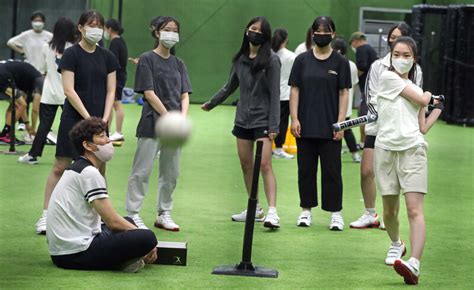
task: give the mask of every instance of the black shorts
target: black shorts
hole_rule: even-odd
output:
[[[33,85],[33,90],[31,91],[25,92],[26,96],[26,100],[28,104],[29,103],[33,100],[33,95],[36,94],[40,94],[41,96],[42,92],[44,83],[44,77],[42,76],[35,79]]]
[[[255,140],[263,138],[268,137],[268,128],[266,127],[261,127],[248,129],[235,125],[232,131],[232,134],[236,137],[240,139],[248,140],[252,140],[255,141]]]
[[[364,144],[364,149],[368,148],[369,149],[374,149],[376,137],[377,136],[367,135],[366,136]]]
[[[56,152],[55,157],[65,157],[75,159],[79,157],[79,154],[74,147],[69,137],[69,133],[75,124],[81,121],[81,119],[75,120],[77,119],[63,119],[61,118],[58,132],[56,148]]]
[[[361,94],[361,101],[358,110],[358,117],[359,117],[367,115],[368,111],[368,107],[366,102],[366,98],[365,94]]]
[[[125,86],[125,80],[121,80],[117,79],[117,82],[115,94],[115,101],[121,101],[122,99],[123,90]]]

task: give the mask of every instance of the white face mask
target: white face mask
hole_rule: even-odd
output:
[[[38,31],[42,31],[42,30],[44,26],[44,22],[40,21],[34,21],[31,23],[33,30]]]
[[[107,40],[110,40],[110,35],[108,31],[106,30],[104,30],[103,38]]]
[[[105,163],[111,160],[114,154],[114,148],[112,142],[110,142],[104,145],[93,144],[98,148],[98,151],[94,151],[93,153],[96,157],[96,158]]]
[[[95,27],[90,27],[86,26],[85,28],[84,39],[91,44],[95,44],[101,40],[103,35],[103,29]]]
[[[355,47],[351,46],[352,51],[355,53],[356,53],[357,49]]]
[[[403,74],[409,72],[413,65],[414,60],[412,59],[414,58],[403,59],[405,58],[392,58],[392,65],[393,67],[398,73]]]
[[[176,45],[179,41],[179,34],[175,32],[165,31],[161,31],[160,34],[159,40],[161,44],[165,47],[169,49]]]

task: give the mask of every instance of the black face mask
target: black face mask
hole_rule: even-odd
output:
[[[315,44],[319,47],[324,47],[330,44],[332,40],[332,35],[330,34],[313,34],[313,40]]]
[[[261,45],[266,42],[263,34],[262,33],[258,33],[253,31],[248,31],[247,36],[248,41],[254,45],[256,46]]]

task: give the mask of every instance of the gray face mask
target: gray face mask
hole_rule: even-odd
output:
[[[98,150],[93,152],[93,153],[96,157],[96,158],[105,163],[111,160],[114,154],[114,148],[112,142],[108,142],[107,144],[103,145],[94,144],[98,149]]]

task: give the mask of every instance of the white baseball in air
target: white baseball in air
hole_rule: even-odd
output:
[[[192,123],[188,117],[184,116],[178,111],[172,111],[159,118],[155,126],[155,130],[156,136],[159,140],[162,145],[166,147],[171,147],[175,148],[184,145],[191,135],[192,131]]]

